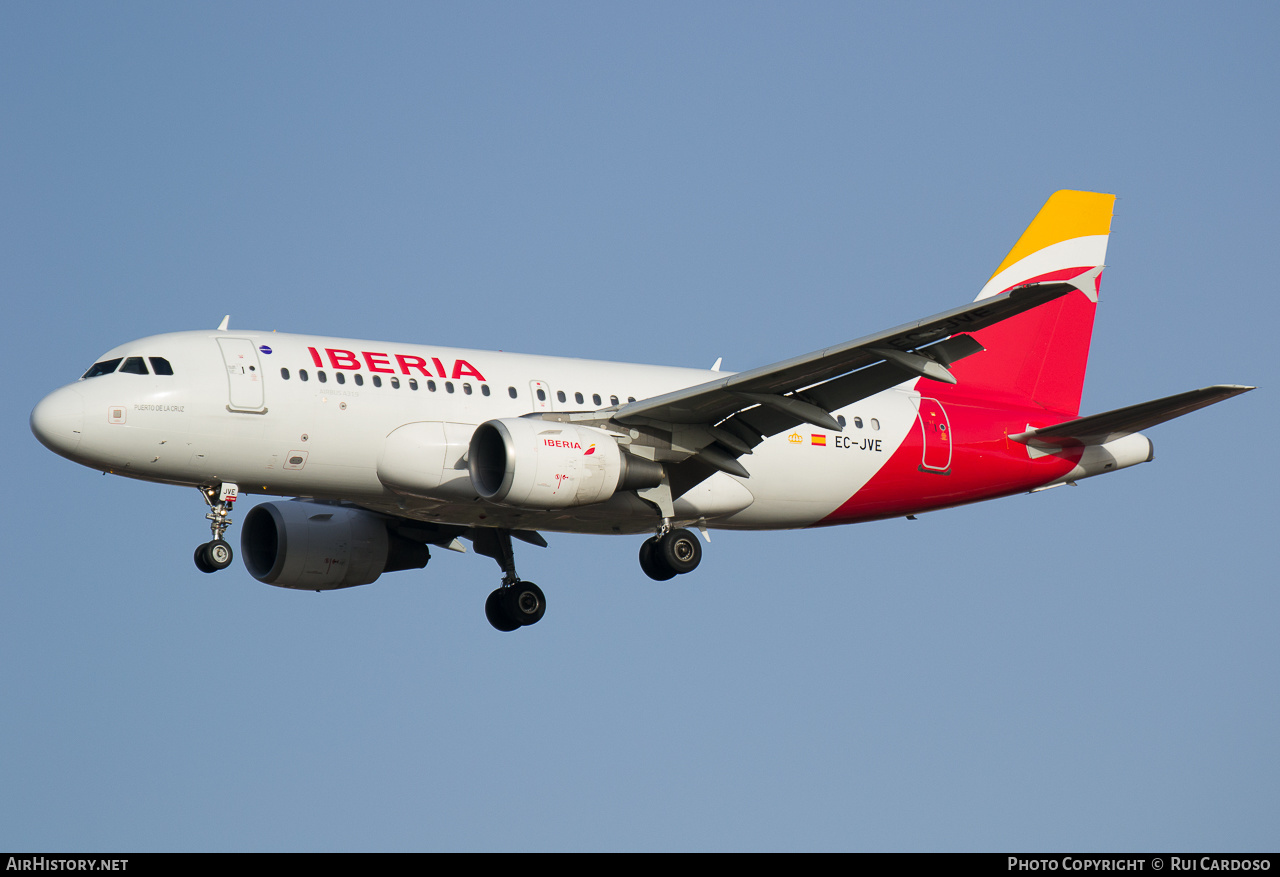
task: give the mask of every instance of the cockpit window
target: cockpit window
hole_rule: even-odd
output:
[[[121,362],[123,358],[117,358],[96,363],[83,375],[83,379],[87,379],[104,375],[114,372]]]
[[[168,360],[162,357],[148,357],[135,356],[126,358],[116,358],[95,363],[81,378],[87,379],[109,374],[116,372],[143,375],[153,374],[161,376],[172,376],[174,372],[172,367]],[[151,371],[148,371],[146,363],[149,359]]]

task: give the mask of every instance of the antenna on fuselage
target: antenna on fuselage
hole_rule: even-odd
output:
[[[225,315],[217,328],[218,331],[227,331],[229,322],[229,315]]]

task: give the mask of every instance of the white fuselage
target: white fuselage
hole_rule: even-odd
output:
[[[554,511],[514,510],[483,501],[470,492],[465,457],[471,433],[480,422],[541,412],[593,411],[703,383],[723,374],[712,371],[262,332],[196,331],[153,336],[116,347],[99,360],[159,357],[171,364],[172,375],[115,372],[78,381],[51,394],[36,411],[57,452],[87,466],[134,478],[192,486],[234,482],[243,492],[347,501],[400,516],[441,523],[582,532],[631,533],[651,531],[659,518],[655,509],[632,493],[620,493],[603,503]],[[808,430],[770,437],[741,460],[752,476],[747,480],[718,471],[675,502],[677,519],[728,528],[787,528],[814,525],[839,507],[877,472],[918,421],[919,394],[911,381],[843,410],[849,427],[819,447]],[[444,436],[443,485],[427,495],[413,487],[414,430],[396,431],[411,424]]]

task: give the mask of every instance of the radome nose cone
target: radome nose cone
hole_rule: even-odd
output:
[[[75,452],[80,442],[84,423],[84,399],[73,387],[63,387],[50,394],[40,401],[30,415],[30,425],[33,433],[41,443],[59,455],[69,456]]]

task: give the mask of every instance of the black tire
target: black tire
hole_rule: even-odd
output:
[[[514,586],[504,589],[508,592],[505,596],[508,615],[522,626],[528,626],[536,623],[545,615],[546,605],[545,595],[536,584],[529,582],[518,582]]]
[[[659,539],[656,548],[656,555],[663,565],[674,571],[675,574],[685,574],[693,571],[700,563],[702,552],[698,539],[693,533],[685,529],[674,529]]]
[[[225,569],[231,565],[234,555],[232,548],[227,542],[219,539],[206,543],[203,547],[205,551],[205,558],[214,571]]]
[[[194,554],[194,561],[197,568],[204,573],[212,573],[217,571],[215,567],[211,565],[207,557],[207,551],[208,543],[197,545]]]
[[[497,630],[503,632],[511,632],[520,627],[520,623],[509,616],[507,600],[503,592],[506,589],[500,588],[491,592],[486,601],[485,608],[486,617],[491,625]]]
[[[657,548],[658,537],[653,537],[642,543],[639,552],[639,560],[642,571],[649,577],[656,581],[666,581],[675,577],[676,572],[668,567],[662,562],[660,554]]]

